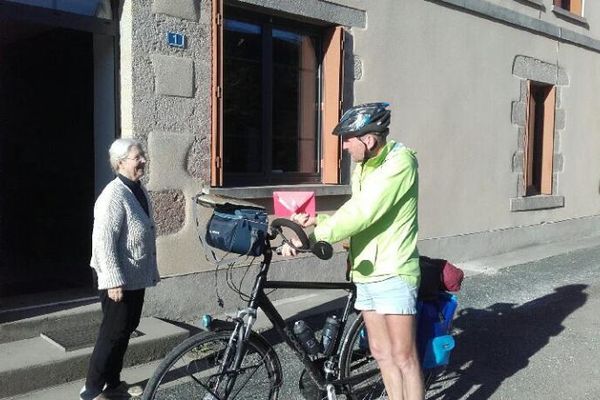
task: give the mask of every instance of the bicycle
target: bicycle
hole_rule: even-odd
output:
[[[304,366],[304,371],[300,379],[300,384],[304,398],[334,400],[340,394],[351,400],[385,398],[385,389],[376,361],[370,356],[364,322],[360,314],[351,322],[356,292],[354,284],[350,282],[319,282],[275,281],[267,280],[274,249],[270,243],[280,235],[284,242],[290,243],[283,233],[283,227],[292,229],[302,244],[297,251],[312,253],[323,259],[329,259],[333,253],[331,246],[322,242],[311,246],[305,233],[300,226],[286,219],[276,219],[271,223],[261,261],[246,308],[239,311],[231,321],[214,320],[210,331],[199,333],[185,340],[168,353],[148,382],[143,396],[143,400],[192,398],[207,400],[252,399],[276,400],[283,381],[281,365],[273,346],[260,334],[253,331],[258,309],[262,309],[279,335],[292,350]],[[348,293],[336,334],[332,338],[329,355],[311,355],[265,293],[265,289],[302,289],[325,290],[343,289]],[[436,375],[436,370],[425,370],[425,385],[429,385]]]

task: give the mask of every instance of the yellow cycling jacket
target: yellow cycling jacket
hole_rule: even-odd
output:
[[[350,238],[350,249],[349,256],[352,280],[359,283],[379,281],[394,276],[399,276],[417,287],[420,279],[419,258],[417,247],[418,225],[418,165],[414,151],[399,143],[390,140],[380,151],[378,155],[356,166],[352,176],[352,197],[332,216],[321,214],[317,216],[317,224],[313,234],[315,239],[333,243]]]

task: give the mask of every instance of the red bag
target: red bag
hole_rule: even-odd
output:
[[[419,298],[434,298],[440,290],[445,291],[455,292],[460,290],[462,282],[464,278],[464,272],[453,264],[444,259],[435,259],[424,256],[420,256],[421,282],[419,293]]]
[[[464,272],[460,269],[451,263],[446,260],[445,261],[442,267],[442,286],[446,291],[455,292],[459,291],[461,289],[461,285],[464,278]]]

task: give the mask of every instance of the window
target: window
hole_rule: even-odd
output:
[[[570,13],[575,14],[580,16],[582,15],[583,7],[583,0],[554,0],[554,7],[558,7],[570,12]]]
[[[326,29],[226,6],[223,14],[216,9],[213,42],[214,54],[213,82],[214,86],[211,179],[212,186],[249,186],[314,183],[338,183],[339,140],[323,133],[330,133],[339,116],[341,73],[341,28]]]
[[[528,86],[527,109],[527,122],[524,140],[524,173],[525,195],[552,195],[554,140],[555,92],[555,86],[530,81]]]

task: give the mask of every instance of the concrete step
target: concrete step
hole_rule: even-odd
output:
[[[49,330],[53,330],[59,327],[64,330],[75,329],[85,325],[100,324],[102,317],[101,309],[96,297],[94,303],[81,306],[77,305],[56,311],[51,309],[47,309],[36,307],[34,311],[40,314],[31,317],[27,315],[27,309],[21,309],[14,311],[4,311],[0,312],[0,318],[5,319],[0,321],[0,344],[4,343],[17,341],[37,337],[42,332]]]
[[[65,327],[64,332],[76,331],[71,335],[61,335],[56,329],[44,331],[38,336],[0,344],[0,398],[12,396],[80,379],[85,377],[96,335],[90,336],[89,331],[97,331],[98,325],[82,325],[81,323],[76,330],[72,327]],[[125,366],[137,365],[163,358],[166,353],[189,335],[189,331],[174,325],[155,318],[143,318],[138,328],[136,337],[132,337],[125,358]],[[82,329],[87,326],[88,330]]]
[[[30,392],[4,398],[1,400],[54,400],[79,399],[78,395],[85,382],[85,378],[72,381],[54,386],[44,388]],[[149,363],[138,365],[132,367],[124,368],[121,374],[121,379],[131,384],[146,386],[145,385],[148,379],[152,375],[159,364],[161,360],[157,360]]]

